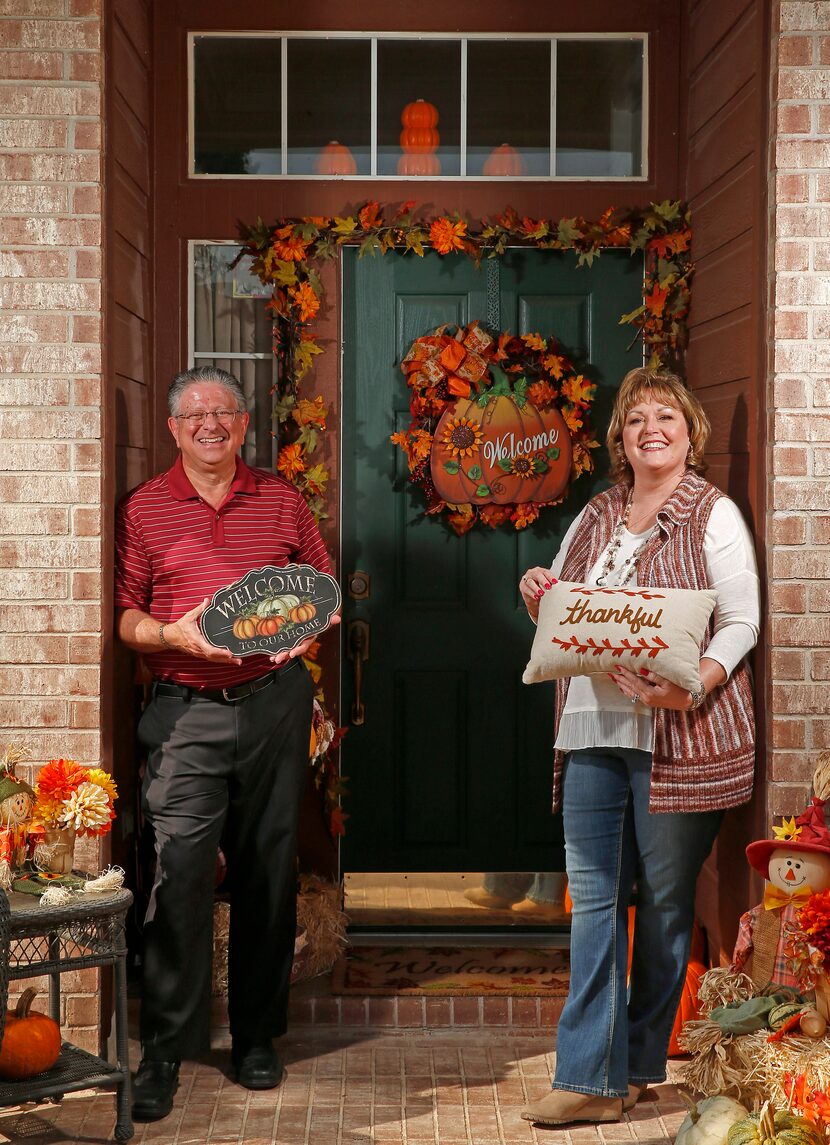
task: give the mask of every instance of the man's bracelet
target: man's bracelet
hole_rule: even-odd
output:
[[[165,639],[164,630],[167,624],[163,623],[159,625],[158,637],[162,645],[171,649],[172,645]]]

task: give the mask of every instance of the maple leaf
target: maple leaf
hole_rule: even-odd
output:
[[[645,296],[645,305],[647,310],[654,316],[662,316],[668,294],[668,290],[661,287],[656,283],[650,293]]]
[[[396,213],[393,220],[395,222],[400,222],[408,218],[416,204],[416,200],[409,200],[402,203]]]
[[[649,250],[655,252],[659,257],[664,258],[669,254],[675,254],[689,249],[690,235],[688,231],[682,231],[663,235],[656,236],[650,239],[647,245]]]
[[[587,403],[593,400],[596,389],[596,385],[591,383],[581,375],[567,379],[562,386],[562,392],[564,396],[574,403]]]
[[[549,354],[543,359],[543,364],[548,372],[555,380],[559,380],[563,376],[564,368],[564,361],[561,356],[554,354]]]
[[[320,394],[312,400],[306,399],[299,399],[292,413],[294,420],[300,425],[315,424],[322,430],[326,429],[325,420],[329,410]]]
[[[334,225],[332,229],[336,234],[346,236],[352,235],[357,228],[358,222],[354,217],[341,217],[335,216],[334,221]]]
[[[379,212],[379,203],[370,200],[359,212],[359,221],[361,226],[365,231],[375,227],[383,226],[383,219]]]
[[[522,340],[529,349],[540,351],[546,351],[546,341],[538,334],[532,333],[528,334],[522,335]]]
[[[311,367],[313,361],[313,357],[323,352],[321,347],[317,345],[313,339],[308,338],[300,341],[296,347],[294,359],[296,375],[297,380],[300,380]]]
[[[538,407],[552,404],[555,400],[557,396],[557,391],[548,381],[543,379],[532,383],[528,389],[527,394],[533,405]]]
[[[268,281],[272,281],[281,286],[291,285],[297,282],[297,275],[293,262],[280,259],[272,247],[265,255],[262,261],[264,273]]]
[[[579,221],[581,221],[576,218],[560,220],[557,229],[557,238],[559,242],[565,245],[571,245],[574,240],[582,236],[582,232],[578,225]]]
[[[322,497],[325,493],[326,487],[330,477],[330,472],[323,464],[318,464],[308,469],[305,474],[305,486],[314,494]]]

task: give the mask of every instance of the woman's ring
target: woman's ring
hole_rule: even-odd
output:
[[[635,696],[630,697],[630,701],[632,704],[636,704],[639,700],[640,699],[639,695],[635,695]]]

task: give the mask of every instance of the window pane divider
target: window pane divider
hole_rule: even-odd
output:
[[[281,125],[281,174],[288,175],[288,38],[283,35],[280,39],[281,73],[280,95]]]
[[[370,115],[370,175],[374,178],[377,174],[377,117],[378,85],[378,37],[372,37],[371,44]]]
[[[553,178],[556,174],[556,110],[557,106],[556,95],[557,71],[557,57],[558,41],[555,37],[551,39],[550,82],[550,144],[549,175]]]
[[[468,67],[468,40],[464,37],[461,41],[460,74],[460,135],[459,139],[460,155],[460,165],[459,170],[461,178],[467,175],[467,119],[468,97],[467,83]]]

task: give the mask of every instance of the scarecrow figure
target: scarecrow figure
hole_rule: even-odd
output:
[[[796,924],[796,911],[805,904],[812,893],[830,889],[830,836],[825,821],[825,798],[814,796],[809,807],[798,817],[785,819],[780,827],[773,827],[773,839],[757,840],[747,847],[747,857],[752,867],[767,880],[763,901],[742,915],[732,963],[733,970],[747,973],[759,994],[771,987],[798,989],[798,981],[786,961],[785,941],[789,924]]]
[[[22,866],[28,856],[28,832],[27,825],[31,819],[34,797],[34,790],[25,782],[16,778],[10,761],[5,759],[0,762],[0,886],[7,891],[11,889],[13,872]]]

